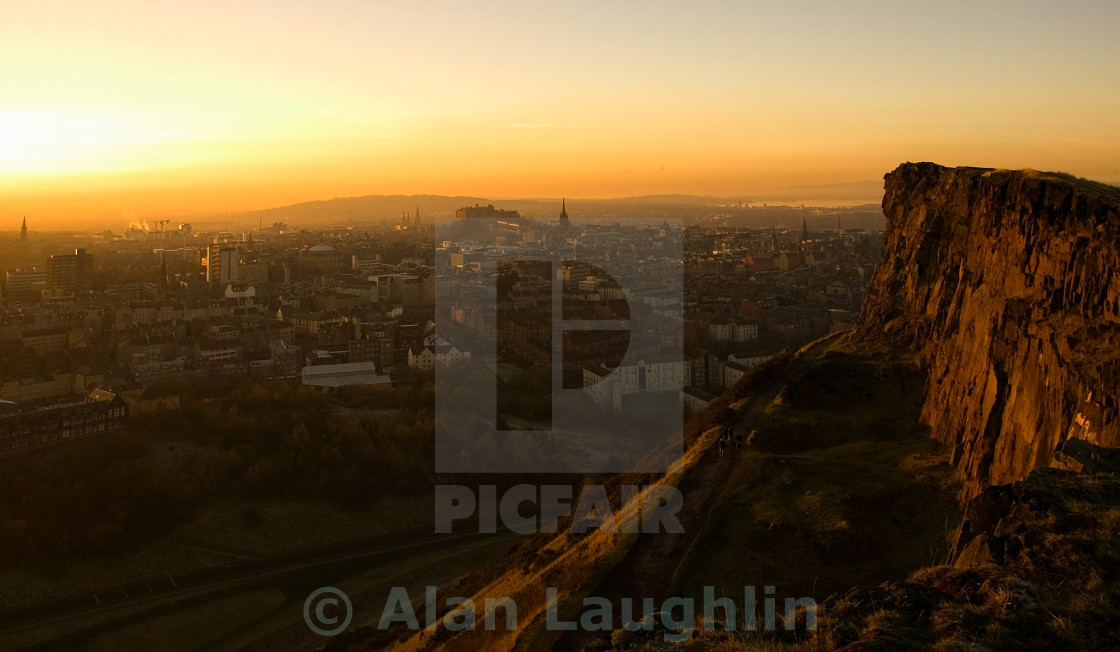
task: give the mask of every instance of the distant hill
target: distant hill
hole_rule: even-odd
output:
[[[352,221],[369,222],[396,221],[407,211],[411,216],[419,208],[421,219],[427,221],[434,217],[451,217],[457,209],[466,206],[491,204],[500,208],[517,210],[528,216],[549,218],[559,216],[561,199],[515,199],[495,200],[478,197],[430,195],[369,195],[358,197],[350,197],[311,201],[285,206],[242,213],[237,218],[262,221],[266,225],[280,221],[288,221],[301,224],[342,224]],[[605,207],[671,206],[706,207],[726,204],[736,200],[686,195],[651,195],[614,199],[582,199],[568,200],[569,213],[575,207],[594,208],[586,212],[599,216]]]
[[[237,218],[249,221],[257,221],[267,226],[275,222],[290,222],[296,225],[344,225],[351,222],[368,222],[396,221],[406,212],[412,217],[419,208],[421,220],[428,224],[433,217],[449,217],[459,208],[468,205],[492,203],[480,197],[425,195],[369,195],[358,197],[348,197],[304,202],[291,205],[242,213]]]
[[[291,205],[246,212],[232,216],[238,223],[257,222],[267,226],[275,222],[289,222],[295,225],[340,225],[389,221],[396,222],[406,211],[411,217],[419,207],[421,220],[426,223],[436,217],[451,217],[458,208],[479,204],[520,211],[524,216],[551,219],[559,216],[561,198],[489,199],[483,197],[426,195],[372,195],[303,202]],[[882,184],[878,180],[852,183],[811,186],[793,186],[764,193],[747,194],[737,197],[717,197],[680,194],[664,194],[605,199],[567,199],[568,214],[581,217],[608,218],[648,216],[651,209],[670,207],[684,208],[694,211],[708,207],[736,205],[741,202],[756,205],[764,202],[812,204],[814,198],[822,202],[818,205],[832,206],[842,203],[854,205],[862,201],[877,205],[882,193]]]

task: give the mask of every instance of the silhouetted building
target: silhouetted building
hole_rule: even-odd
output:
[[[456,219],[519,219],[520,215],[516,210],[496,209],[493,205],[481,206],[477,205],[473,207],[464,207],[456,210]]]
[[[21,241],[26,241],[28,238],[28,232],[27,227],[26,218],[24,216],[21,229],[20,236]]]
[[[74,254],[52,255],[47,262],[47,289],[57,294],[72,294],[76,295],[90,293],[92,289],[93,255],[88,253],[83,249],[76,249]]]
[[[300,272],[317,274],[341,270],[344,266],[342,254],[330,245],[318,245],[300,252],[299,257]]]

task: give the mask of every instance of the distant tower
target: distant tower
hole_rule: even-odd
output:
[[[419,226],[420,222],[420,214],[419,207],[417,204],[416,209],[414,216],[414,221],[413,223],[418,226]]]
[[[570,226],[570,221],[568,216],[566,212],[566,198],[562,198],[562,208],[559,220],[561,228],[567,230]]]
[[[801,239],[803,243],[809,241],[809,233],[807,227],[807,223],[803,204],[800,210],[803,219],[803,223],[802,234]]]
[[[21,241],[27,242],[28,237],[28,233],[26,220],[26,216],[24,216],[23,219],[20,236]]]

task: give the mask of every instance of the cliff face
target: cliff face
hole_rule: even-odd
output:
[[[1120,369],[1120,193],[1118,189],[1062,175],[907,163],[885,176],[884,212],[888,221],[885,248],[862,314],[848,341],[856,345],[912,348],[928,375],[922,418],[932,429],[932,436],[949,446],[965,480],[962,498],[971,498],[988,486],[1022,479],[1031,469],[1052,465],[1061,444],[1071,436],[1104,446],[1120,446],[1117,398]]]

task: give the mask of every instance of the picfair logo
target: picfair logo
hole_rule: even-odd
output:
[[[532,226],[506,217],[489,226],[451,220],[437,222],[437,248],[448,264],[437,273],[434,348],[468,352],[457,364],[436,365],[435,455],[437,473],[567,473],[666,472],[680,458],[682,418],[680,391],[689,383],[689,369],[683,355],[682,302],[683,251],[680,224],[667,221],[606,225],[570,220],[560,238],[528,234]],[[470,232],[461,242],[450,238]],[[521,246],[535,237],[534,246]]]

